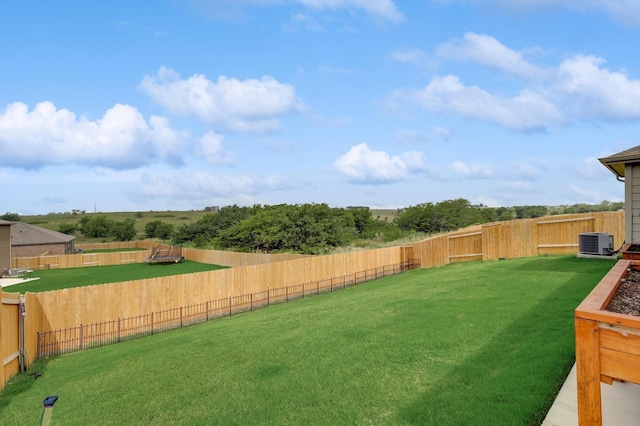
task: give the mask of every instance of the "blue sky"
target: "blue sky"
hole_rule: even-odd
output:
[[[623,200],[623,185],[596,160],[640,144],[640,0],[250,0],[62,1],[4,0],[0,4],[0,211],[26,215],[77,210],[117,211],[186,210],[234,204],[327,203],[332,206],[366,205],[375,208],[394,208],[461,197],[490,206],[557,205]]]

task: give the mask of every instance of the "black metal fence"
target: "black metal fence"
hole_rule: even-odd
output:
[[[276,304],[347,288],[366,282],[407,271],[418,266],[411,261],[398,264],[389,265],[359,272],[346,276],[290,286],[270,289],[256,293],[235,296],[133,317],[125,318],[94,324],[81,324],[75,327],[37,333],[37,358],[51,357],[66,353],[107,345],[208,321],[220,317],[253,310]]]

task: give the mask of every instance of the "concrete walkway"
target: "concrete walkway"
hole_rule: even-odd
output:
[[[611,385],[601,384],[603,420],[603,426],[638,426],[640,422],[640,385],[624,382],[625,383],[615,382]],[[577,393],[576,366],[574,365],[554,403],[541,426],[577,426]]]
[[[3,289],[7,287],[9,287],[16,284],[20,284],[40,279],[40,277],[37,277],[33,278],[26,278],[28,279],[20,278],[1,278],[0,281],[0,285]]]

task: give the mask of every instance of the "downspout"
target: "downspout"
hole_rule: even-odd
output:
[[[616,179],[620,182],[624,183],[625,181],[622,177],[616,174]]]

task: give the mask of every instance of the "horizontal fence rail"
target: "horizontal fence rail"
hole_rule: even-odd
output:
[[[307,297],[318,295],[348,288],[363,283],[404,272],[418,266],[410,261],[397,264],[388,265],[354,273],[350,275],[307,283],[270,289],[260,292],[234,296],[128,318],[124,318],[95,324],[84,324],[74,327],[37,333],[37,358],[43,358],[112,344],[136,338],[143,337],[174,329],[205,322],[221,317],[254,310]]]

